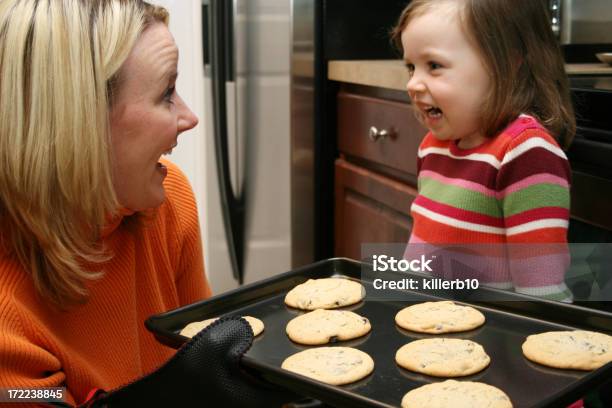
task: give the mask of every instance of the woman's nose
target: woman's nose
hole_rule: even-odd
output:
[[[183,132],[189,130],[193,128],[197,125],[199,121],[197,117],[186,104],[179,95],[179,103],[178,128],[178,134]]]

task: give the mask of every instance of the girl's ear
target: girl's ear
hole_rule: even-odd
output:
[[[513,56],[511,65],[512,73],[512,74],[517,75],[520,70],[522,69],[524,62],[524,57],[517,52],[515,52]]]

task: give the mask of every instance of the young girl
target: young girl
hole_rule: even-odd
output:
[[[407,89],[417,115],[429,130],[418,150],[418,176],[419,194],[411,208],[414,224],[409,244],[469,244],[512,244],[503,246],[510,254],[510,261],[478,271],[480,283],[556,300],[570,301],[571,294],[563,281],[568,262],[566,234],[568,225],[570,170],[567,158],[559,146],[568,146],[575,132],[575,123],[562,56],[551,29],[543,2],[530,0],[512,1],[478,0],[413,0],[403,12],[393,32],[393,39],[401,49],[410,77]]]

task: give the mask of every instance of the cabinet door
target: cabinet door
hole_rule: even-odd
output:
[[[338,149],[347,155],[359,158],[388,167],[403,173],[415,176],[417,172],[416,160],[418,147],[427,130],[417,121],[410,104],[343,92],[339,92],[338,97]]]
[[[399,182],[350,163],[342,159],[337,159],[335,165],[335,256],[349,257],[355,259],[361,259],[361,245],[369,243],[407,243],[412,227],[412,221],[410,217],[410,207],[417,193],[416,189],[412,186]]]

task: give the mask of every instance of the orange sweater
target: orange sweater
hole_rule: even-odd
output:
[[[104,232],[105,245],[115,256],[105,265],[103,278],[88,285],[91,296],[86,304],[63,312],[56,311],[38,297],[29,276],[17,262],[5,254],[0,254],[0,387],[67,387],[66,403],[82,403],[91,389],[95,387],[109,390],[127,383],[157,368],[173,355],[173,350],[159,344],[143,325],[148,316],[181,306],[210,296],[210,289],[204,274],[202,252],[195,200],[187,180],[177,167],[167,162],[168,175],[164,182],[167,198],[151,221],[142,226],[127,228],[120,218]]]

